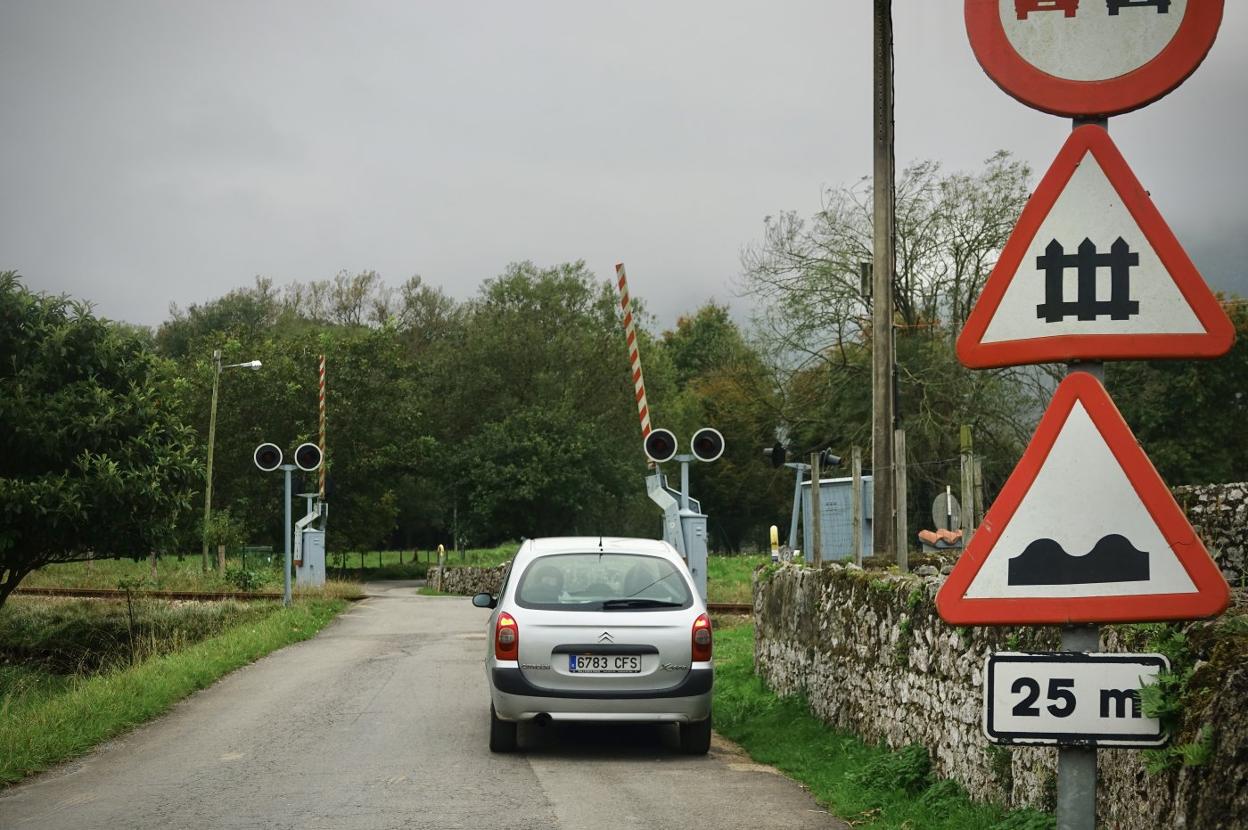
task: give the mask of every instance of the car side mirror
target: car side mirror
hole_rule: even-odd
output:
[[[495,598],[490,594],[486,592],[476,594],[472,598],[472,603],[475,607],[484,608],[493,608],[497,605]]]

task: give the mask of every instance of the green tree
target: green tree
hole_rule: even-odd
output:
[[[713,548],[737,551],[750,540],[765,546],[767,526],[781,522],[788,512],[792,481],[787,470],[780,474],[765,462],[761,449],[773,445],[780,415],[774,380],[757,350],[747,342],[725,306],[709,302],[691,315],[679,318],[674,329],[663,333],[661,349],[672,365],[679,385],[678,438],[688,440],[696,429],[706,426],[717,428],[725,438],[725,453],[716,463],[695,465],[692,471],[694,490],[708,516]]]
[[[1248,421],[1248,389],[1243,388],[1248,377],[1248,300],[1234,299],[1224,303],[1238,336],[1229,354],[1219,359],[1203,361],[1131,361],[1110,363],[1107,367],[1107,387],[1132,430],[1165,481],[1170,485],[1233,482],[1248,479],[1248,434],[1242,426]]]
[[[587,533],[621,533],[658,525],[652,506],[648,509],[643,480],[645,469],[629,377],[628,362],[613,285],[594,277],[580,261],[543,269],[526,262],[512,265],[498,278],[488,281],[468,307],[458,342],[435,372],[434,385],[445,413],[436,437],[445,451],[446,487],[458,505],[462,523],[475,541],[488,542],[519,535],[543,535],[574,530]]]
[[[200,474],[190,434],[171,404],[177,381],[141,332],[96,318],[87,305],[28,291],[14,272],[0,273],[0,450],[0,605],[29,571],[50,563],[96,556],[143,556],[169,542],[178,519],[189,511],[191,489]]]

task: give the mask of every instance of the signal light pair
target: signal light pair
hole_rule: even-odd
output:
[[[788,448],[778,441],[774,446],[763,450],[764,456],[769,459],[773,467],[778,468],[785,465],[788,455]],[[821,468],[828,468],[840,466],[842,458],[834,454],[829,449],[819,450],[819,459]]]
[[[283,454],[280,448],[271,443],[263,443],[254,450],[253,457],[254,462],[259,469],[266,472],[277,470],[281,466],[283,459]],[[295,465],[304,472],[311,472],[319,469],[323,460],[320,448],[315,444],[308,442],[302,444],[295,450],[294,457]]]
[[[725,440],[717,429],[706,427],[695,432],[691,440],[691,451],[697,460],[705,462],[713,462],[722,456],[725,448]],[[669,461],[676,456],[678,445],[675,435],[668,429],[653,429],[644,440],[643,445],[647,458],[656,463],[663,463]]]

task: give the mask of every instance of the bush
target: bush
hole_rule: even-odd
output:
[[[228,568],[224,576],[227,582],[242,591],[256,591],[263,585],[264,579],[257,571],[240,568]]]

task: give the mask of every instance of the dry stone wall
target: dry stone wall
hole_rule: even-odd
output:
[[[901,576],[832,564],[818,570],[789,565],[758,571],[754,585],[755,651],[757,671],[778,694],[805,696],[813,713],[834,727],[895,748],[918,742],[928,748],[937,774],[960,782],[975,798],[1019,806],[1054,808],[1056,750],[989,745],[981,731],[983,663],[989,652],[1004,650],[1056,650],[1060,637],[1056,627],[951,627],[938,618],[933,599],[944,576]],[[1213,725],[1208,759],[1204,765],[1148,774],[1139,751],[1102,750],[1098,810],[1102,827],[1127,829],[1248,827],[1248,723],[1248,626],[1223,624],[1197,623],[1180,632],[1197,659],[1184,721],[1176,741],[1194,741],[1203,724]],[[1157,636],[1174,636],[1173,628],[1122,626],[1104,628],[1103,647],[1109,650],[1151,650]]]
[[[1248,589],[1248,481],[1239,483],[1175,487],[1173,492],[1198,534],[1232,586]]]
[[[428,571],[427,584],[434,589],[453,594],[472,595],[483,592],[497,594],[501,587],[502,580],[509,562],[493,568],[432,566]]]

